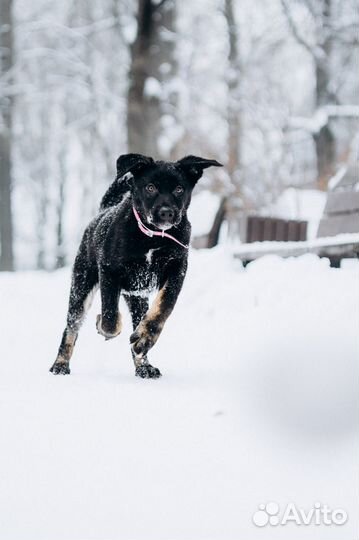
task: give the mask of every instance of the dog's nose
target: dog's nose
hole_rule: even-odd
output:
[[[162,221],[166,222],[170,222],[173,220],[174,216],[174,212],[168,207],[161,207],[159,211],[159,216]]]

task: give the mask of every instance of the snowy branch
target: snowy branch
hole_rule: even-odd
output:
[[[323,127],[327,125],[331,117],[359,118],[359,106],[355,105],[327,105],[329,106],[322,107],[317,110],[312,117],[308,118],[304,117],[293,117],[289,119],[289,127],[296,129],[302,129],[312,134],[316,134],[320,132]]]

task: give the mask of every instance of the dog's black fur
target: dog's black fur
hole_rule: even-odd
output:
[[[137,375],[144,378],[157,378],[162,374],[147,362],[147,353],[156,342],[166,320],[172,311],[183,283],[187,267],[187,249],[165,237],[147,237],[139,228],[133,210],[133,205],[146,226],[153,229],[167,230],[183,244],[189,244],[191,227],[186,214],[193,188],[208,166],[222,166],[216,161],[193,156],[188,156],[176,162],[163,162],[138,154],[126,154],[117,159],[117,177],[102,199],[99,213],[85,230],[73,268],[67,323],[55,362],[49,371],[55,374],[70,374],[69,364],[78,332],[97,286],[101,291],[102,312],[97,318],[97,331],[107,339],[115,337],[121,332],[121,316],[118,309],[119,297],[123,294],[130,310],[134,331],[131,336],[132,354]],[[148,292],[156,287],[159,291],[150,309],[148,303]]]

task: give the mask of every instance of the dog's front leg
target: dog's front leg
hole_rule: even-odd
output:
[[[160,289],[151,307],[137,327],[133,334],[131,335],[130,340],[136,365],[141,367],[143,358],[145,358],[147,353],[154,345],[158,339],[166,321],[173,309],[175,305],[183,283],[187,267],[187,258],[181,260],[172,261],[166,270],[160,284]],[[136,368],[136,374],[140,374]]]
[[[136,329],[148,310],[148,297],[145,298],[133,295],[124,295],[126,301],[130,311],[132,319],[133,328],[134,332]],[[146,355],[136,355],[132,348],[132,355],[135,366],[136,375],[145,378],[157,378],[161,376],[160,370],[149,363]]]
[[[99,334],[103,335],[107,340],[116,337],[121,332],[122,326],[121,315],[118,308],[120,292],[120,280],[118,275],[106,267],[102,267],[100,273],[101,308],[101,314],[97,315],[96,326]]]

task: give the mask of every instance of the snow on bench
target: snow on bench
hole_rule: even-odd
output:
[[[334,237],[323,237],[305,241],[287,242],[265,241],[238,245],[234,250],[234,257],[241,259],[245,264],[265,255],[273,254],[283,257],[293,257],[302,255],[306,253],[314,253],[321,257],[329,257],[332,266],[338,266],[342,258],[354,257],[359,255],[359,233],[353,233],[349,234],[341,234]]]

